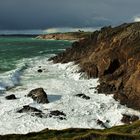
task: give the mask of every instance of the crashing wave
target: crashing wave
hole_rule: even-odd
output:
[[[15,87],[16,86],[20,85],[21,76],[24,71],[27,67],[28,65],[27,64],[23,64],[23,65],[16,69],[8,72],[7,71],[6,76],[2,77],[0,83],[0,93],[7,90]]]

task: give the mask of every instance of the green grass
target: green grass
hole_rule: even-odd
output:
[[[67,129],[58,131],[56,130],[50,130],[46,129],[40,132],[35,133],[31,133],[24,135],[19,135],[21,134],[16,135],[12,134],[10,135],[6,135],[0,136],[0,140],[140,140],[140,121],[138,121],[129,125],[126,125],[118,126],[103,130],[89,129]]]

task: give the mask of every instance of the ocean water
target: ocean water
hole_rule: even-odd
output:
[[[96,122],[99,120],[103,121],[107,127],[113,127],[111,126],[121,125],[122,114],[138,115],[140,118],[140,112],[134,110],[121,105],[113,99],[112,95],[98,94],[96,91],[95,87],[99,84],[98,79],[86,79],[86,74],[78,72],[80,68],[72,62],[64,64],[54,64],[47,59],[64,50],[71,45],[71,42],[65,41],[57,41],[51,40],[51,41],[32,39],[34,38],[8,38],[0,38],[0,103],[0,134],[12,134],[14,133],[23,134],[31,132],[40,131],[46,128],[51,129],[59,129],[57,130],[68,128],[90,128],[105,129]],[[31,113],[18,113],[16,112],[25,105],[29,105],[36,108],[40,110],[47,115],[51,112],[49,111],[58,110],[64,112],[66,115],[66,119],[62,120],[56,117],[49,117],[40,118],[36,116],[32,116]],[[39,87],[43,88],[47,94],[50,103],[46,104],[39,104],[34,101],[26,96],[31,90]],[[14,93],[17,98],[16,100],[6,100],[5,96],[9,95]],[[90,97],[90,99],[86,100],[82,98],[76,96],[76,94],[79,94],[82,93]],[[38,73],[38,69],[42,69],[44,71],[42,73]]]
[[[0,90],[4,90],[8,88],[11,88],[15,86],[20,84],[20,77],[25,69],[30,65],[30,60],[31,62],[34,58],[38,59],[41,59],[45,57],[46,59],[55,54],[62,52],[65,48],[70,47],[71,42],[65,41],[51,41],[39,40],[31,38],[21,37],[1,37],[0,40]]]

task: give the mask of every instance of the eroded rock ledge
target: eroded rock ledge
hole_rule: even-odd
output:
[[[72,61],[80,65],[81,71],[87,73],[88,77],[92,77],[96,78],[99,77],[100,81],[100,86],[97,88],[100,93],[114,94],[115,99],[120,101],[121,104],[125,104],[129,107],[140,110],[140,23],[134,23],[126,24],[126,23],[116,27],[112,28],[111,26],[107,27],[103,27],[100,31],[96,31],[92,33],[89,37],[73,43],[72,47],[54,57],[49,59],[54,61],[54,63],[59,63],[57,62],[66,63]]]

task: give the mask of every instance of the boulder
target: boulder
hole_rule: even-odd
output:
[[[135,121],[139,120],[139,117],[135,115],[130,115],[122,114],[123,116],[121,120],[123,123],[128,124],[129,124]]]
[[[51,111],[49,115],[49,117],[53,117],[58,118],[61,120],[66,119],[65,116],[66,118],[66,114],[58,110],[53,110],[55,111]]]
[[[5,97],[7,100],[12,100],[17,99],[15,95],[13,94],[9,95]]]
[[[22,106],[24,107],[16,112],[19,113],[29,113],[31,116],[35,116],[41,118],[45,118],[50,117],[57,118],[61,120],[67,119],[66,118],[66,114],[61,111],[56,110],[52,111],[51,110],[49,114],[46,114],[42,112],[42,111],[36,108],[32,107],[28,105],[24,105],[26,106]]]
[[[16,112],[20,113],[31,112],[40,112],[41,114],[42,111],[28,105],[24,105],[26,106],[22,106],[24,107]]]
[[[24,105],[26,106],[22,106],[24,107],[16,112],[19,113],[31,113],[32,116],[36,116],[41,118],[45,116],[44,112],[43,114],[41,110],[35,108],[28,105]]]
[[[81,94],[77,94],[74,96],[80,97],[84,99],[89,100],[90,98],[90,97],[82,93]]]
[[[38,69],[38,72],[41,73],[44,71],[42,69]]]
[[[39,88],[31,90],[27,96],[27,97],[31,97],[32,99],[38,103],[41,103],[46,104],[44,103],[49,103],[47,95],[43,89],[44,88]]]

